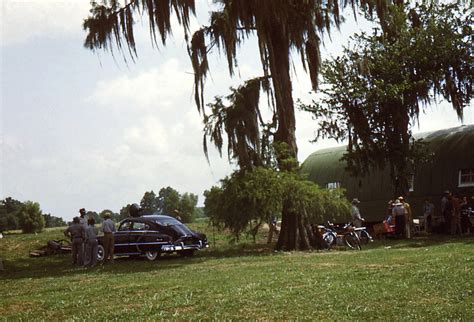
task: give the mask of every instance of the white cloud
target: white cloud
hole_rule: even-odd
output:
[[[43,0],[30,0],[26,1],[16,0],[3,0],[1,6],[1,11],[0,15],[1,19],[0,37],[2,45],[20,44],[36,37],[40,38],[45,37],[51,38],[71,34],[82,34],[82,21],[87,16],[90,5],[88,1]]]
[[[145,110],[148,109],[158,109],[163,112],[176,108],[175,102],[178,100],[190,101],[190,92],[192,89],[193,79],[192,75],[187,74],[185,66],[176,59],[172,58],[162,64],[158,67],[145,71],[140,72],[136,75],[123,74],[123,75],[111,80],[102,80],[98,82],[95,92],[87,100],[91,102],[96,102],[100,105],[116,109],[120,108]]]

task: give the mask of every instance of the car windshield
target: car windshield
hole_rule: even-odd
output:
[[[176,225],[180,224],[180,222],[174,218],[170,217],[162,217],[158,219],[156,219],[156,223],[157,223],[163,226],[169,226]]]

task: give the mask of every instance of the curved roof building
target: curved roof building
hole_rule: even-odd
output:
[[[422,203],[426,197],[431,198],[439,215],[440,200],[444,191],[449,190],[467,196],[474,196],[474,125],[465,125],[463,126],[415,135],[415,139],[422,139],[426,144],[426,150],[430,161],[422,164],[417,165],[411,178],[410,194],[405,197],[412,207],[414,217],[421,216]],[[357,198],[361,201],[360,208],[364,217],[371,221],[381,220],[385,217],[387,202],[395,197],[393,187],[388,169],[371,171],[370,175],[363,177],[353,177],[345,169],[346,163],[340,159],[346,151],[346,146],[319,150],[309,156],[302,165],[302,171],[308,175],[308,179],[317,183],[321,186],[329,188],[339,187],[344,188],[348,199]]]

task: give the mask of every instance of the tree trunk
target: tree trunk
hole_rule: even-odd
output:
[[[291,156],[297,161],[297,147],[295,131],[296,130],[294,104],[292,94],[292,87],[290,73],[289,50],[289,42],[287,36],[286,26],[275,24],[272,38],[268,45],[268,50],[270,65],[271,77],[275,93],[275,99],[276,111],[278,119],[278,126],[274,138],[276,142],[282,142],[287,144],[289,148]],[[276,247],[277,250],[305,250],[311,248],[310,240],[315,239],[312,235],[312,230],[308,228],[303,216],[290,212],[287,202],[282,211],[282,223],[281,230]],[[280,162],[284,160],[278,160],[281,170],[292,170],[286,169],[286,165]]]
[[[410,146],[409,119],[409,114],[407,108],[400,102],[398,102],[392,106],[394,112],[394,128],[396,132],[396,137],[398,141],[394,144],[393,150],[390,154],[389,162],[391,163],[391,176],[395,192],[397,196],[407,196],[409,189],[408,178],[410,174],[409,171],[409,161],[411,157]]]

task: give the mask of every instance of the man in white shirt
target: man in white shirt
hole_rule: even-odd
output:
[[[110,259],[111,262],[113,262],[114,256],[114,237],[113,232],[117,231],[116,230],[115,228],[115,224],[111,219],[111,218],[110,214],[105,214],[104,216],[105,220],[102,224],[102,230],[104,234],[103,244],[104,248],[104,262],[106,262]]]

